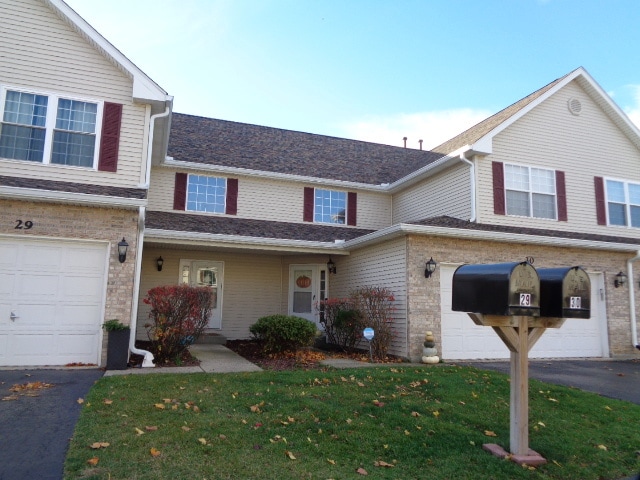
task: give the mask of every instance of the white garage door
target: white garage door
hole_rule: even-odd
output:
[[[107,244],[101,243],[5,238],[0,238],[0,366],[63,365],[73,363],[98,364],[101,338],[101,323],[104,307],[107,255]]]
[[[590,274],[591,286],[591,319],[567,319],[560,329],[547,329],[543,335],[530,352],[530,358],[544,358],[601,357],[608,356],[608,344],[605,320],[602,278],[601,274]],[[464,313],[451,311],[452,279],[456,266],[442,266],[440,272],[441,286],[442,356],[445,360],[460,359],[492,359],[509,358],[509,351],[491,327],[478,326]]]

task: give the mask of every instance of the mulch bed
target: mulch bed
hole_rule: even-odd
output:
[[[265,370],[282,371],[300,369],[316,369],[325,368],[319,363],[326,358],[350,358],[360,361],[369,362],[369,352],[361,351],[350,353],[338,351],[328,351],[312,348],[302,349],[296,352],[285,352],[273,354],[265,354],[261,343],[255,340],[228,340],[224,346]],[[178,359],[169,359],[163,362],[156,362],[156,367],[198,366],[200,362],[197,358],[193,357],[187,348]],[[130,354],[129,368],[137,368],[141,366],[143,359],[142,355]],[[151,343],[144,341],[136,341],[136,347],[145,350],[150,350]],[[402,359],[389,355],[383,363],[401,363]]]

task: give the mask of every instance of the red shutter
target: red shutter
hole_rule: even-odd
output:
[[[225,213],[229,215],[237,215],[238,184],[238,179],[227,178],[226,185],[226,208]]]
[[[604,190],[604,181],[602,177],[594,177],[595,191],[596,208],[597,222],[598,225],[606,225],[606,204]]]
[[[303,221],[308,222],[313,222],[314,212],[314,187],[304,187],[304,200],[303,217]]]
[[[506,211],[505,204],[505,197],[504,174],[503,164],[500,162],[492,162],[493,184],[494,209],[494,213],[498,215],[505,215]]]
[[[122,105],[118,104],[105,102],[104,104],[99,157],[98,170],[102,171],[117,172],[119,141],[122,112]]]
[[[347,207],[347,224],[354,227],[357,223],[357,192],[348,192]]]
[[[175,176],[174,199],[174,204],[173,206],[174,210],[185,210],[187,191],[187,173],[176,173]]]
[[[568,221],[567,206],[566,190],[565,181],[565,175],[563,171],[556,171],[556,189],[557,203],[558,221]]]

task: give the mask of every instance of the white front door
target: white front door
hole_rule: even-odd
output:
[[[181,260],[180,267],[181,276],[179,281],[197,287],[210,287],[213,291],[213,304],[212,313],[209,321],[208,328],[221,329],[222,295],[223,267],[223,262],[219,262],[202,260]]]
[[[104,242],[89,242],[8,237],[0,239],[0,366],[22,366],[63,365],[71,363],[100,364],[101,324],[103,319],[108,255],[108,244]]]
[[[310,265],[290,265],[289,310],[289,315],[301,317],[313,322],[320,328],[319,320],[318,303],[326,297],[327,286],[326,277],[326,270],[319,265],[310,264]]]

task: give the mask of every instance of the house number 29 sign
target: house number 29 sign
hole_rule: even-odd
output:
[[[34,225],[33,221],[29,220],[25,221],[18,219],[14,228],[14,229],[21,230],[27,230],[32,229]]]

